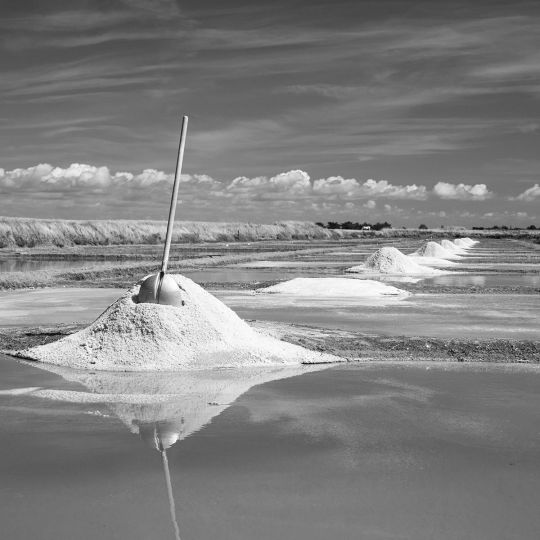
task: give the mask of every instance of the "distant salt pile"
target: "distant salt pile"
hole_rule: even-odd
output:
[[[478,243],[478,241],[473,240],[467,237],[468,238],[459,238],[454,240],[454,243],[459,247],[461,247],[467,249],[472,247]]]
[[[450,259],[459,257],[454,251],[450,251],[446,249],[436,242],[432,241],[428,241],[415,252],[414,251],[413,255],[421,257],[425,257],[443,259]]]
[[[472,247],[472,244],[464,239],[462,238],[458,238],[454,240],[453,243],[457,246],[464,249],[468,249]]]
[[[458,253],[463,253],[464,249],[456,245],[456,244],[449,240],[445,239],[444,238],[441,242],[441,246],[447,250],[451,252]]]
[[[383,247],[375,252],[366,260],[365,265],[357,266],[347,269],[348,272],[374,272],[388,274],[404,274],[427,275],[439,274],[442,272],[436,269],[427,267],[417,263],[409,257],[393,247]]]
[[[348,278],[295,278],[269,287],[258,289],[257,293],[263,293],[282,294],[301,297],[332,297],[330,298],[343,297],[347,298],[356,297],[362,298],[369,297],[400,296],[409,296],[407,291],[372,280],[364,280]]]
[[[167,371],[189,369],[206,369],[216,367],[231,367],[330,362],[339,361],[335,356],[310,351],[301,347],[283,342],[255,331],[219,300],[189,279],[178,274],[174,278],[180,286],[185,306],[179,307],[137,302],[138,284],[112,304],[98,319],[87,328],[52,343],[20,351],[16,355],[20,357],[73,368],[100,370],[145,371]]]

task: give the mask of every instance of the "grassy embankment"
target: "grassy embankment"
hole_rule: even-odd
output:
[[[535,242],[540,241],[540,231],[516,230],[497,230],[417,229],[386,229],[379,231],[367,231],[336,229],[329,230],[310,222],[286,221],[268,224],[204,222],[195,222],[176,222],[173,234],[173,243],[218,242],[285,240],[315,240],[361,238],[449,238],[467,236],[479,238],[510,238],[527,240]],[[62,220],[7,217],[0,217],[0,248],[35,248],[47,246],[60,247],[153,244],[161,244],[164,240],[166,229],[166,221],[120,220]]]
[[[103,220],[82,221],[74,220],[56,220],[0,217],[0,248],[28,248],[46,246],[65,247],[79,245],[96,245],[159,244],[164,241],[166,230],[166,221]],[[284,221],[271,224],[195,222],[176,222],[173,233],[173,243],[202,242],[221,242],[275,240],[332,239],[337,238],[338,234],[309,222]]]

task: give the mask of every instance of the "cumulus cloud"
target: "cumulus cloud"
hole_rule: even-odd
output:
[[[373,200],[368,200],[363,206],[368,209],[374,209],[376,206],[376,202]]]
[[[42,164],[24,169],[20,168],[8,171],[0,170],[0,187],[9,188],[14,190],[35,189],[40,187],[43,189],[68,189],[72,187],[76,187],[105,188],[111,185],[111,176],[108,168],[75,163],[66,168],[54,167],[48,164]]]
[[[516,198],[517,200],[528,201],[533,201],[540,197],[540,186],[539,184],[535,184],[535,185],[530,188],[529,188],[522,193],[517,196]]]
[[[244,176],[233,179],[231,183],[226,187],[226,191],[229,196],[236,196],[253,197],[257,199],[270,199],[308,195],[311,189],[310,177],[306,172],[299,170],[291,170],[269,178],[264,176],[249,178]]]
[[[420,200],[426,200],[430,194],[426,186],[414,184],[404,185],[393,184],[386,180],[369,179],[364,181],[340,176],[331,176],[312,181],[308,173],[302,170],[292,170],[272,176],[238,177],[226,183],[204,174],[183,174],[181,178],[184,192],[199,190],[207,196],[245,201],[267,200],[272,201],[302,200],[348,202],[367,201],[364,207],[374,209],[378,198]],[[173,183],[174,175],[157,169],[146,169],[138,173],[120,171],[113,173],[105,166],[95,166],[86,164],[74,163],[65,168],[44,164],[6,171],[0,168],[0,189],[12,191],[59,191],[68,190],[105,192],[119,187],[135,191],[146,188],[166,187]],[[439,182],[433,189],[433,193],[443,199],[485,199],[492,195],[484,184],[470,185]],[[534,198],[534,187],[519,198]]]
[[[484,200],[493,196],[493,193],[487,188],[486,184],[467,185],[462,183],[456,184],[442,182],[438,182],[433,189],[433,193],[437,196],[443,199],[468,200]]]
[[[95,166],[84,164],[74,163],[65,168],[54,167],[49,164],[41,164],[23,169],[19,168],[7,171],[0,168],[0,187],[7,188],[12,191],[21,190],[46,191],[55,190],[86,189],[103,190],[116,187],[141,188],[162,184],[168,185],[173,183],[174,175],[154,169],[146,169],[138,174],[127,172],[117,172],[112,174],[106,166]],[[208,175],[200,174],[192,175],[184,174],[180,177],[182,184],[192,184],[210,186],[220,185],[219,183]]]
[[[484,184],[469,185],[438,182],[433,189],[417,184],[395,184],[385,180],[361,180],[339,176],[329,176],[313,180],[306,171],[294,169],[271,176],[240,176],[225,181],[203,174],[181,174],[180,200],[187,218],[212,219],[319,219],[319,213],[350,218],[352,213],[377,212],[384,214],[412,211],[395,207],[395,201],[409,202],[436,199],[483,200],[494,195]],[[141,217],[162,215],[164,206],[168,203],[174,174],[157,169],[147,169],[140,171],[111,171],[108,167],[74,163],[66,167],[57,167],[45,163],[30,167],[10,170],[0,169],[0,195],[11,212],[19,212],[23,215],[35,215],[34,210],[28,211],[29,201],[48,216],[77,217]],[[536,184],[514,199],[531,201],[540,197],[540,186]],[[60,212],[62,205],[69,209],[69,214]],[[98,207],[101,211],[92,213],[91,207]]]
[[[384,197],[400,199],[412,199],[421,200],[427,198],[427,190],[425,186],[409,185],[394,185],[385,180],[381,180],[377,181],[370,179],[362,183],[355,179],[346,179],[340,176],[333,176],[325,179],[316,180],[313,185],[313,193],[318,194],[340,196],[350,198],[363,198]]]

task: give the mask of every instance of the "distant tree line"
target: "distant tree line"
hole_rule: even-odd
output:
[[[474,226],[470,229],[475,230],[538,230],[535,225],[530,225],[527,227],[509,227],[505,225],[501,226],[496,225],[488,227],[478,226]],[[420,224],[418,229],[425,230],[429,228],[424,224]],[[443,229],[445,228],[442,224],[439,228]]]
[[[320,222],[315,223],[319,226],[329,229],[361,230],[373,230],[378,231],[383,229],[392,228],[391,224],[387,222],[378,222],[373,224],[366,222],[361,223],[357,222],[347,221],[342,223],[329,221],[327,224]]]
[[[505,225],[501,226],[495,225],[490,227],[474,226],[473,225],[472,230],[527,230],[537,230],[537,227],[534,225],[530,225],[527,227],[509,227]]]
[[[362,230],[371,230],[378,231],[384,229],[392,228],[392,225],[388,221],[375,223],[346,221],[341,223],[330,221],[326,223],[318,222],[315,225],[328,229]],[[501,230],[505,231],[510,230],[540,230],[534,225],[530,225],[527,227],[514,227],[494,225],[494,226],[485,227],[481,226],[473,226],[471,230]],[[427,231],[428,227],[426,224],[420,224],[418,229]],[[445,226],[441,225],[440,228],[445,230]],[[404,230],[407,227],[403,227]]]

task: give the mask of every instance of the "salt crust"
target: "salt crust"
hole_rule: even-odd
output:
[[[383,247],[375,252],[368,258],[363,266],[357,266],[347,269],[348,272],[375,272],[387,274],[433,275],[444,273],[443,271],[434,268],[430,268],[417,263],[409,257],[394,247]]]
[[[52,343],[20,351],[16,355],[23,358],[79,369],[133,371],[168,371],[233,367],[337,362],[343,359],[327,354],[311,351],[276,339],[257,332],[220,301],[191,280],[181,275],[174,275],[175,279],[183,291],[184,306],[178,307],[136,302],[139,285],[135,286],[112,304],[89,327]]]
[[[401,289],[372,280],[365,280],[350,278],[295,278],[269,287],[258,289],[256,293],[263,293],[284,294],[293,296],[308,297],[344,297],[348,298],[355,297],[409,296],[408,292]]]

